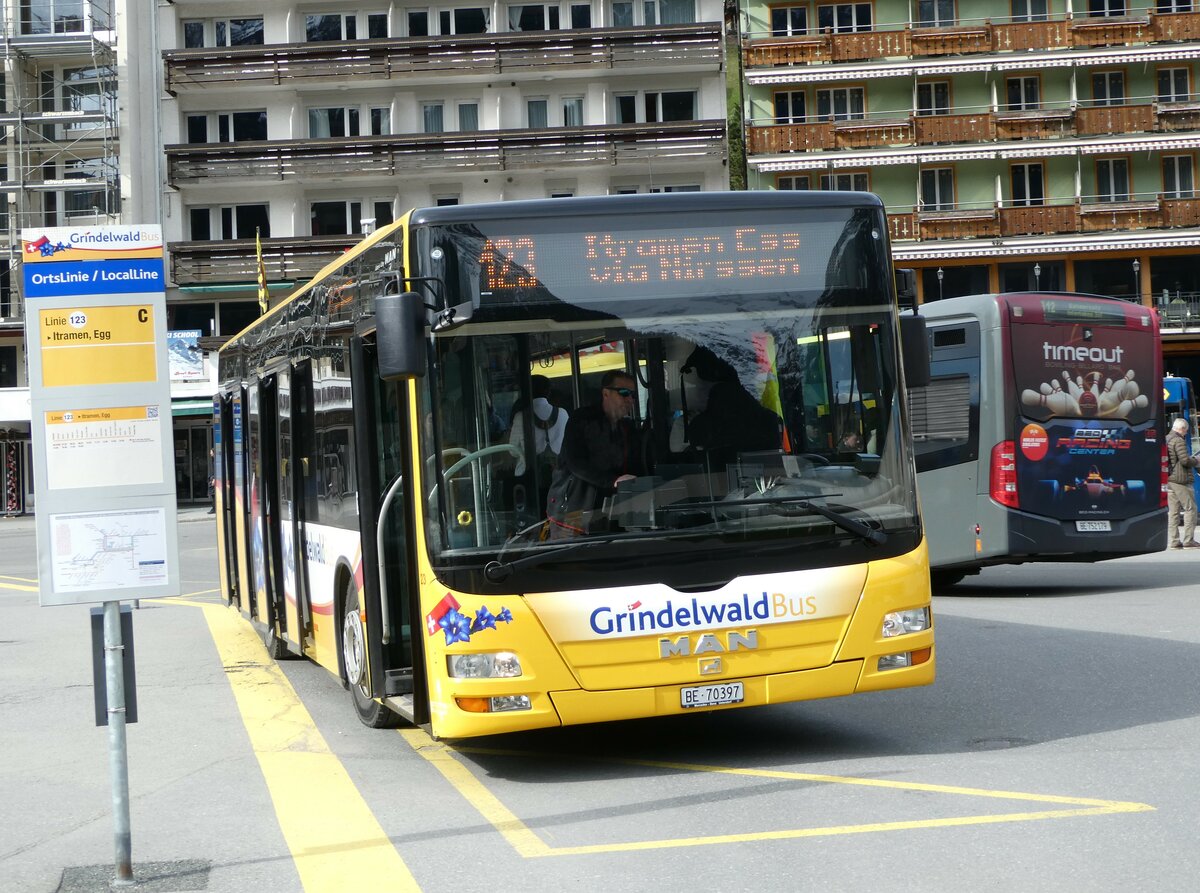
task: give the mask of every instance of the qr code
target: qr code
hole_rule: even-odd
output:
[[[157,419],[159,416],[159,407],[156,405],[146,407],[146,415],[148,419]]]

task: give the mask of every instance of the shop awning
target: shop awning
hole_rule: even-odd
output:
[[[210,398],[176,400],[172,402],[172,417],[191,416],[211,416],[213,412],[213,404]]]

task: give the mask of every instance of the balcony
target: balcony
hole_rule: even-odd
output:
[[[1157,296],[1156,307],[1159,318],[1160,331],[1165,333],[1169,331],[1183,332],[1200,329],[1200,295],[1193,293],[1166,291],[1163,295]]]
[[[247,47],[191,49],[164,52],[165,86],[171,95],[188,88],[295,83],[336,83],[351,80],[386,80],[399,75],[409,80],[426,74],[440,79],[471,74],[486,75],[549,74],[562,68],[624,71],[678,69],[718,69],[722,61],[721,24],[660,25],[652,30],[617,28],[491,34],[442,37],[282,44]]]
[[[327,139],[261,141],[212,144],[167,145],[168,181],[175,186],[237,178],[271,182],[337,178],[391,177],[399,173],[466,171],[532,170],[602,164],[616,167],[675,161],[709,160],[726,157],[724,120],[709,120],[647,124],[592,126],[538,130],[505,130]]]
[[[940,57],[956,55],[1015,52],[1200,40],[1200,12],[1152,13],[1138,17],[1097,17],[1056,14],[1039,21],[995,16],[983,19],[960,19],[935,26],[919,23],[877,23],[873,30],[847,33],[821,32],[815,29],[803,34],[776,35],[765,32],[746,34],[743,43],[743,60],[746,68],[757,68],[908,57]]]
[[[171,280],[177,286],[190,286],[226,284],[244,284],[248,290],[256,289],[257,269],[255,241],[251,239],[238,240],[173,242],[167,245]],[[362,239],[361,235],[273,238],[262,239],[263,264],[268,282],[310,280],[319,270]]]

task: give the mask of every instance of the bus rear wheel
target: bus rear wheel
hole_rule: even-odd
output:
[[[393,728],[399,724],[401,717],[372,698],[366,683],[368,678],[365,630],[359,608],[359,596],[351,580],[347,585],[343,601],[342,646],[343,665],[356,712],[361,722],[371,728]]]

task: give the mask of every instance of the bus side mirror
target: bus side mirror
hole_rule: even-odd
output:
[[[916,270],[909,268],[898,268],[894,270],[898,304],[902,308],[910,309],[916,307]]]
[[[925,318],[918,315],[901,314],[899,318],[900,324],[900,340],[906,387],[911,388],[928,386],[931,378],[929,345]]]
[[[386,294],[376,297],[376,340],[379,374],[383,380],[411,379],[424,376],[426,369],[425,324],[425,306],[419,295],[410,292],[399,294]]]

